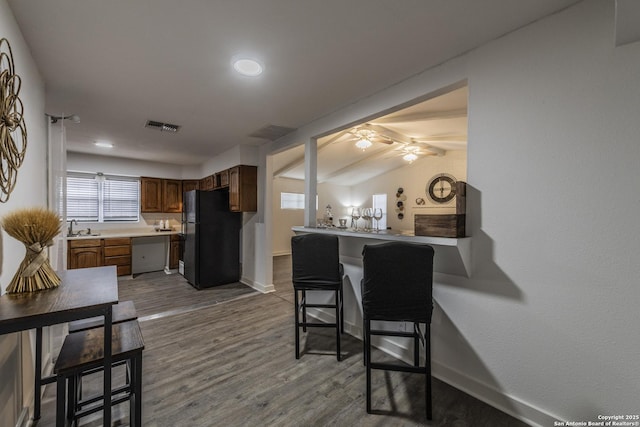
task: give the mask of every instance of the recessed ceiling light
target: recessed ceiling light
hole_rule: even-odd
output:
[[[94,142],[94,144],[96,147],[105,148],[113,148],[113,144],[107,141],[98,141]]]
[[[247,76],[253,77],[262,74],[263,70],[262,65],[255,60],[246,58],[234,60],[233,66],[236,71],[241,74]]]

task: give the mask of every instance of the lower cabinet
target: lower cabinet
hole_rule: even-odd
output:
[[[69,269],[88,268],[102,266],[103,264],[102,248],[101,239],[82,239],[80,240],[72,240],[68,241],[68,260],[67,264]]]
[[[131,274],[131,238],[111,238],[109,239],[103,239],[104,251],[103,249],[104,257],[104,261],[103,265],[113,265],[117,266],[117,272],[118,276]]]
[[[131,238],[112,238],[110,239],[81,239],[68,241],[68,268],[73,269],[115,265],[117,269],[118,276],[131,274]]]
[[[174,269],[178,268],[179,264],[180,256],[180,237],[177,235],[171,235],[170,240],[169,268]]]

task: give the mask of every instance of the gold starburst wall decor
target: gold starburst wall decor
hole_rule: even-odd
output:
[[[21,79],[15,72],[12,52],[8,39],[2,38],[0,42],[0,202],[6,202],[15,186],[17,178],[18,169],[22,164],[25,156],[27,145],[27,131],[23,115],[23,104],[19,97],[21,86]]]
[[[0,224],[9,235],[23,243],[26,248],[26,254],[11,282],[6,289],[7,293],[31,292],[39,290],[57,287],[60,283],[60,279],[51,266],[47,254],[47,248],[53,244],[53,238],[60,232],[61,222],[57,213],[43,208],[26,208],[13,211],[2,218]]]

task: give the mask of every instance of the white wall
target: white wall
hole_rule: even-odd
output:
[[[24,163],[18,171],[16,186],[8,201],[0,205],[0,217],[18,208],[39,206],[46,207],[47,201],[47,165],[46,161],[47,143],[47,126],[44,113],[45,97],[44,83],[33,60],[6,0],[0,0],[0,37],[7,38],[11,45],[16,73],[21,77],[22,83],[20,94],[24,107],[24,117],[28,133],[28,143]],[[0,415],[0,427],[15,426],[24,406],[31,404],[33,396],[32,383],[33,373],[32,352],[28,333],[0,336]],[[10,282],[25,254],[24,245],[3,232],[0,247],[0,289],[2,294]]]
[[[351,194],[354,205],[365,207],[372,207],[372,194],[387,193],[387,226],[395,230],[414,231],[414,217],[415,213],[424,214],[434,214],[455,213],[455,199],[448,203],[440,205],[431,201],[426,193],[427,186],[431,178],[440,173],[447,173],[452,175],[458,180],[467,181],[467,166],[466,151],[448,151],[443,157],[431,156],[421,158],[410,164],[357,185],[351,187]],[[397,217],[396,208],[396,193],[399,187],[403,188],[403,193],[406,197],[404,204],[404,216],[402,220]],[[421,206],[417,205],[416,200],[419,197],[425,200],[425,204]],[[363,225],[364,221],[360,219],[359,224]]]
[[[282,178],[274,178],[272,195],[273,199],[272,209],[273,209],[272,250],[273,256],[288,254],[291,252],[290,240],[294,233],[290,230],[292,226],[304,224],[304,210],[280,209],[280,196],[281,192],[297,193],[304,193],[304,181],[294,179]]]
[[[275,153],[352,122],[467,79],[469,87],[468,206],[468,231],[472,238],[473,270],[470,279],[438,274],[433,288],[436,305],[432,326],[433,369],[437,376],[531,423],[548,426],[557,421],[596,421],[599,414],[637,414],[640,391],[640,343],[637,331],[640,321],[637,255],[640,251],[638,233],[640,136],[640,42],[614,48],[614,1],[586,0],[570,8],[511,33],[469,53],[446,62],[310,124],[271,146]]]

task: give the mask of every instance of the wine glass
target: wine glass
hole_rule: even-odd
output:
[[[370,208],[366,208],[362,210],[362,217],[365,221],[364,231],[370,231],[371,227],[372,209]]]
[[[354,207],[351,213],[352,221],[351,225],[355,232],[356,230],[357,232],[357,224],[358,218],[359,220],[361,216],[361,212],[360,208]]]
[[[376,221],[376,231],[380,231],[379,228],[379,220],[382,219],[383,215],[382,209],[380,208],[375,208],[373,213],[373,217]]]

